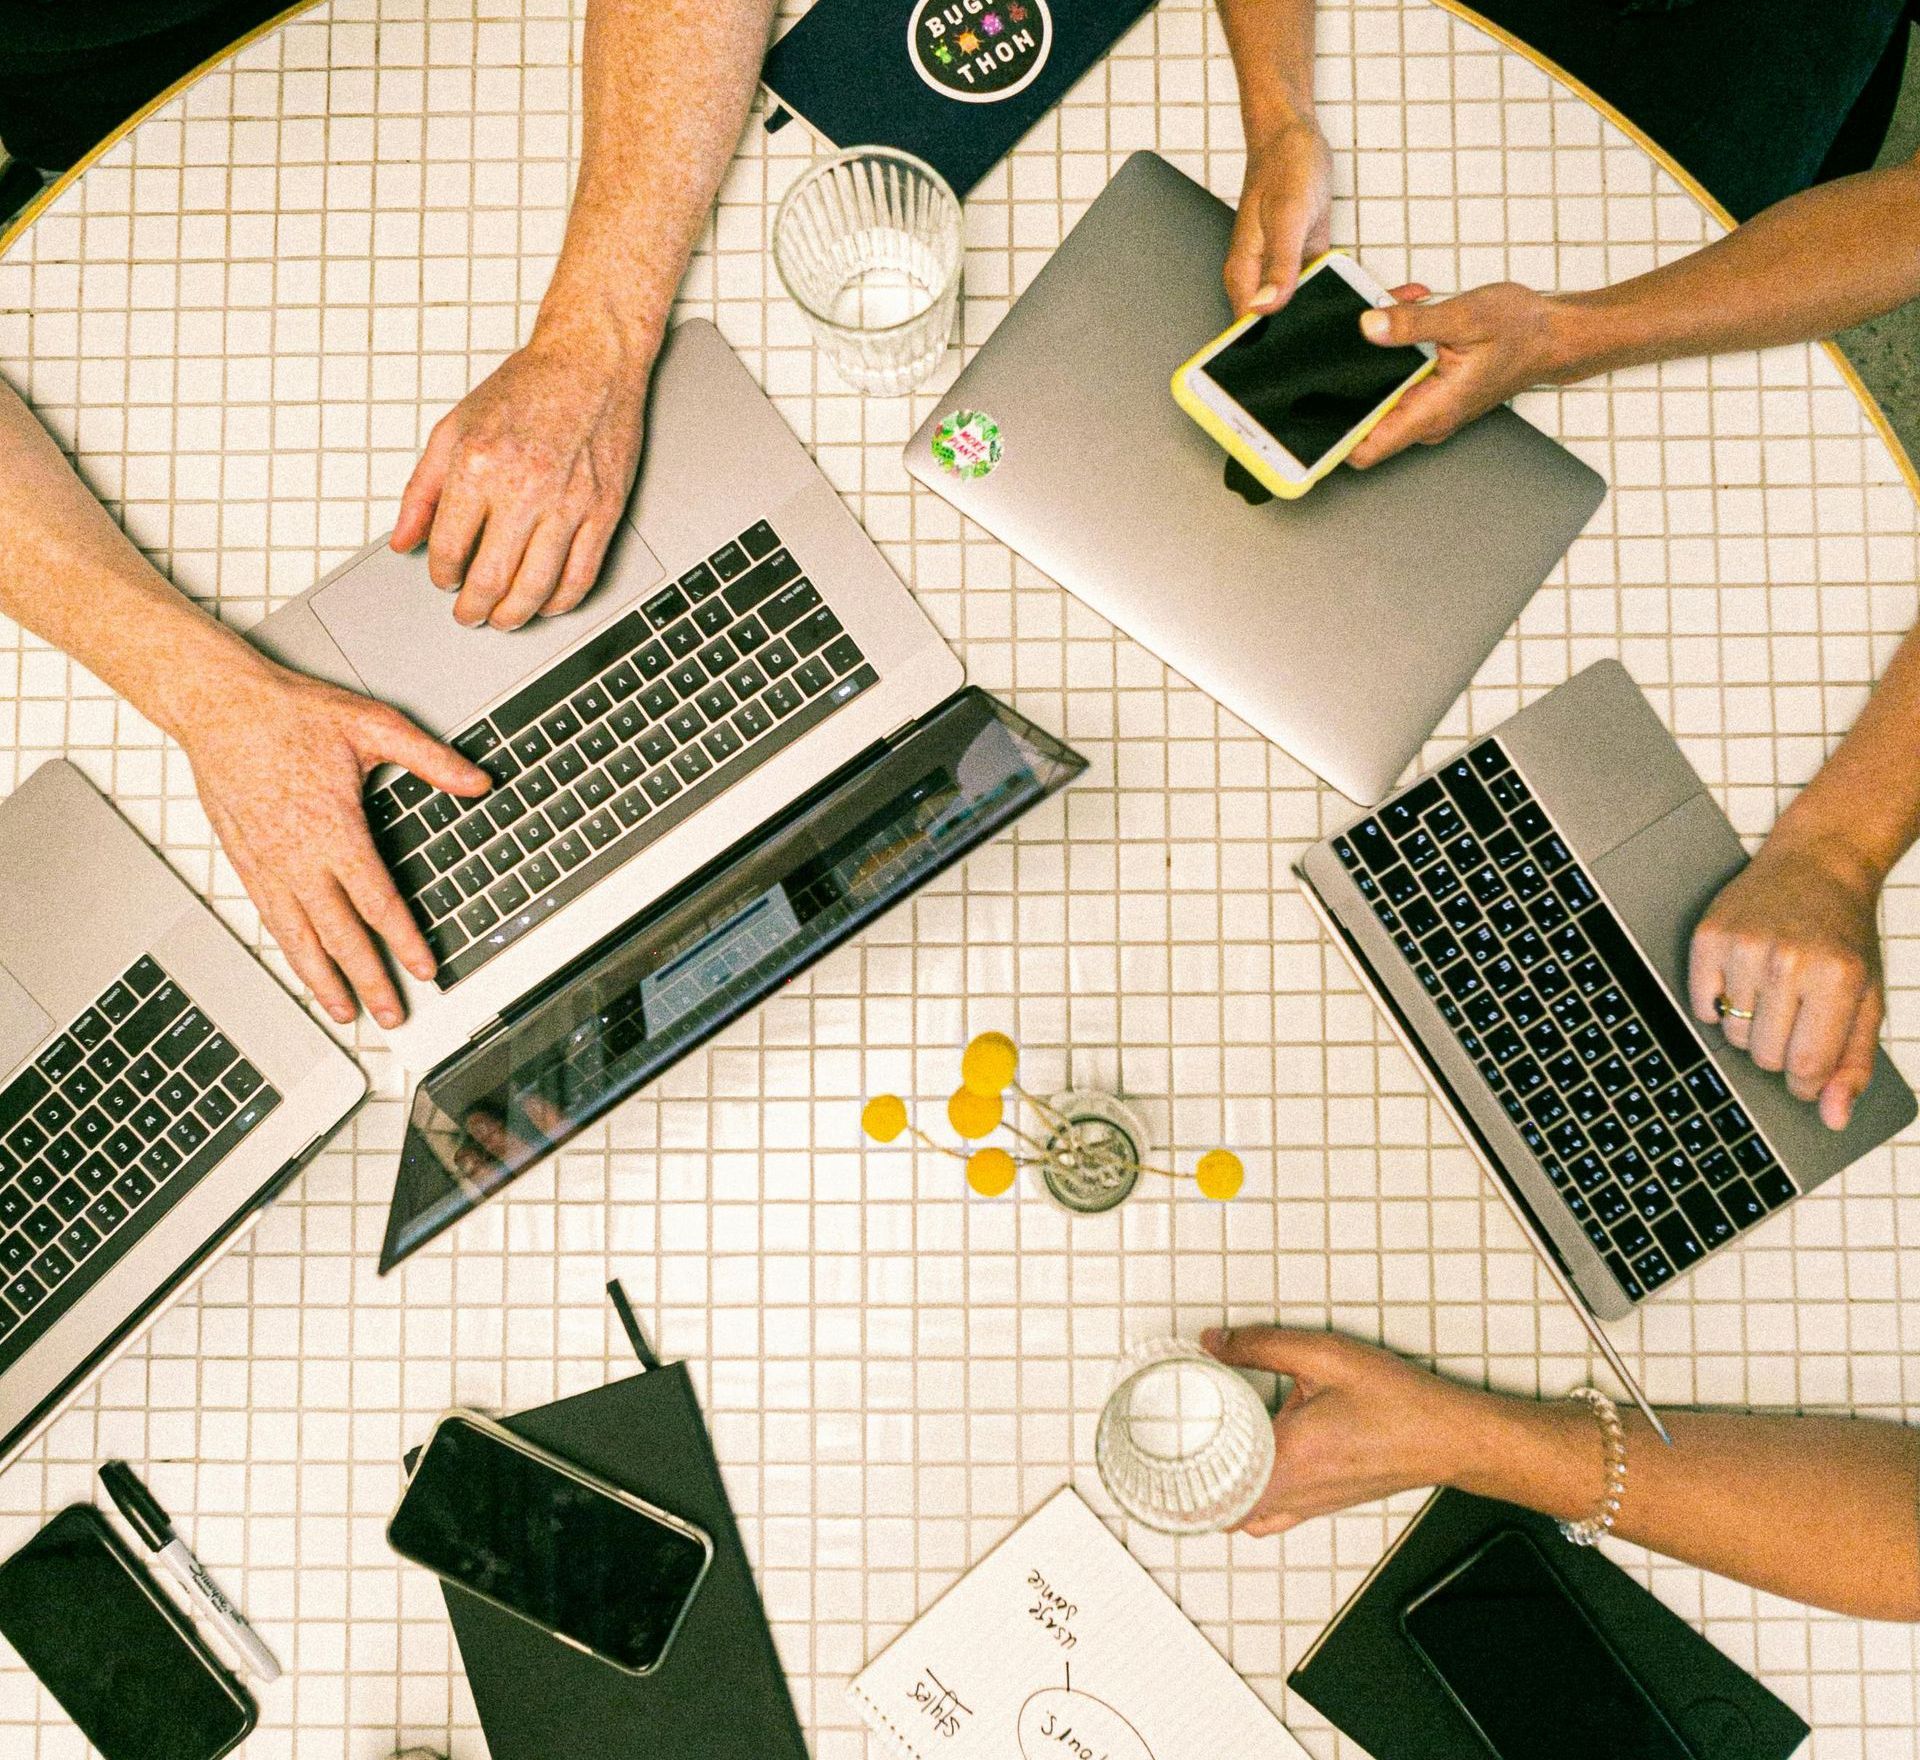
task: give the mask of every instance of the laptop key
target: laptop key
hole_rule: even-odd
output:
[[[716,762],[723,762],[741,749],[744,743],[738,733],[729,725],[722,723],[714,728],[703,737],[702,744]]]
[[[526,903],[530,896],[526,887],[517,876],[509,875],[488,893],[488,901],[504,916],[510,915]]]
[[[551,823],[544,814],[534,813],[517,825],[514,834],[525,851],[532,852],[550,842],[554,834]]]
[[[546,814],[552,825],[558,830],[564,830],[574,824],[583,816],[584,810],[570,789],[555,799],[546,809]]]
[[[710,600],[697,608],[693,615],[693,624],[704,636],[714,636],[727,627],[732,620],[730,611],[723,600]]]
[[[23,1226],[24,1235],[35,1247],[44,1248],[57,1238],[61,1225],[51,1207],[44,1204],[29,1214]]]
[[[150,1145],[142,1154],[141,1167],[157,1181],[164,1182],[183,1165],[183,1159],[178,1151],[165,1141],[160,1141]]]
[[[755,561],[762,559],[778,546],[779,541],[768,521],[760,520],[744,532],[737,541],[748,556]]]
[[[213,1025],[200,1010],[191,1007],[162,1034],[155,1047],[156,1053],[170,1064],[177,1065],[183,1061],[213,1034]]]
[[[573,792],[585,809],[591,810],[603,805],[613,794],[615,787],[604,770],[596,770],[588,775]]]
[[[799,563],[783,548],[761,560],[739,578],[731,580],[723,595],[730,612],[736,617],[741,617],[763,605],[774,595],[782,596],[800,577]]]
[[[582,755],[590,764],[599,765],[615,750],[617,742],[615,734],[603,723],[590,728],[578,743]]]
[[[36,1066],[50,1082],[61,1081],[84,1061],[85,1051],[70,1037],[63,1034],[50,1044],[35,1061]]]
[[[729,632],[729,638],[742,654],[751,654],[768,642],[770,634],[758,617],[748,616],[733,626]]]
[[[676,625],[668,631],[664,640],[669,653],[675,661],[683,661],[701,644],[701,631],[689,620]]]
[[[670,769],[658,769],[649,774],[642,785],[647,796],[657,805],[663,804],[680,791],[681,783]]]
[[[630,827],[651,811],[651,807],[641,787],[629,787],[613,801],[612,811],[623,826]]]
[[[747,741],[757,737],[773,725],[773,717],[766,707],[757,702],[750,702],[732,718],[732,724]]]
[[[713,553],[709,560],[712,569],[723,582],[732,580],[748,567],[750,558],[738,542],[730,542]]]
[[[149,1141],[158,1136],[165,1128],[171,1117],[170,1112],[151,1096],[143,1102],[130,1121],[130,1128],[142,1138]]]
[[[570,831],[553,846],[553,855],[563,870],[570,870],[586,859],[591,852],[583,837],[577,832]]]
[[[1677,1211],[1655,1219],[1650,1219],[1655,1236],[1676,1270],[1685,1270],[1704,1256],[1705,1249],[1686,1218]]]
[[[570,741],[581,731],[582,723],[570,706],[564,704],[549,712],[539,723],[541,730],[555,747],[560,747]]]
[[[101,1235],[87,1220],[76,1218],[60,1236],[57,1245],[75,1263],[87,1257],[100,1243]]]
[[[457,921],[470,937],[479,937],[498,922],[498,913],[485,897],[476,897],[458,913]]]
[[[49,1094],[34,1111],[33,1120],[50,1136],[57,1134],[74,1118],[75,1110],[71,1103],[59,1092]]]
[[[476,856],[456,870],[453,876],[464,897],[469,898],[489,888],[495,876],[483,856]]]
[[[794,679],[808,696],[815,696],[830,686],[833,681],[829,670],[818,658],[807,661],[794,675]]]
[[[126,1081],[116,1081],[108,1086],[102,1094],[99,1102],[101,1110],[116,1122],[123,1121],[132,1114],[139,1104],[139,1095]]]
[[[11,1186],[0,1192],[0,1225],[10,1228],[18,1223],[32,1208],[32,1201],[16,1187]]]
[[[137,995],[123,982],[116,982],[103,995],[96,1006],[110,1023],[117,1024],[125,1019],[137,1006]]]
[[[103,1234],[110,1234],[129,1214],[126,1205],[113,1193],[104,1191],[93,1202],[86,1213],[88,1222]]]
[[[70,1222],[85,1210],[88,1196],[85,1189],[77,1179],[69,1178],[62,1181],[50,1194],[49,1201],[58,1217],[63,1221]]]
[[[103,1154],[97,1153],[87,1157],[78,1170],[78,1176],[90,1192],[98,1193],[103,1191],[112,1183],[116,1170]]]
[[[425,932],[425,939],[436,963],[444,962],[469,943],[470,937],[457,920],[447,920],[436,924]],[[213,1094],[203,1097],[198,1108],[204,1116],[211,1101],[217,1094],[229,1113],[233,1104],[218,1089]],[[210,1118],[208,1122],[219,1123],[218,1119]]]
[[[619,834],[619,823],[603,808],[589,816],[582,825],[582,830],[591,847],[598,849],[613,841]]]
[[[449,878],[437,881],[418,895],[428,923],[449,916],[458,909],[463,896],[457,884]]]
[[[791,680],[781,679],[768,691],[764,700],[768,708],[776,717],[783,718],[801,706],[805,698]]]
[[[80,1163],[86,1152],[71,1135],[64,1135],[52,1141],[45,1152],[45,1159],[59,1174],[70,1174]]]
[[[519,878],[534,892],[540,892],[557,883],[560,877],[560,871],[557,865],[549,856],[541,855],[530,862],[520,872]]]
[[[16,1314],[25,1315],[37,1307],[44,1298],[46,1292],[30,1272],[24,1271],[6,1286],[4,1293],[6,1300]]]
[[[155,1191],[154,1182],[143,1172],[136,1168],[130,1168],[116,1178],[113,1189],[116,1195],[131,1208],[135,1208]]]

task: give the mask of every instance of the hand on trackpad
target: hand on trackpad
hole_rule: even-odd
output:
[[[473,713],[543,666],[660,579],[661,566],[627,520],[622,519],[596,587],[576,610],[556,617],[536,617],[516,631],[463,627],[452,616],[454,595],[435,588],[429,579],[425,549],[398,556],[383,544],[313,598],[314,613],[351,664],[369,694],[402,710],[426,729],[442,736],[455,732]]]

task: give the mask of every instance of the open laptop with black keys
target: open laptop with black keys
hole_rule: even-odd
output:
[[[1297,868],[1307,894],[1412,1052],[1563,1288],[1593,1317],[1616,1319],[1902,1129],[1915,1116],[1915,1098],[1884,1052],[1846,1130],[1834,1134],[1773,1075],[1691,1019],[1686,996],[1690,936],[1709,903],[1747,860],[1738,836],[1624,668],[1605,661],[1590,667],[1340,833],[1310,849]]]
[[[1001,707],[963,688],[963,668],[717,331],[697,319],[675,328],[654,369],[640,478],[595,590],[576,611],[510,632],[463,629],[428,578],[426,558],[375,544],[267,620],[256,639],[289,664],[391,702],[487,768],[496,785],[481,801],[459,801],[404,773],[376,774],[366,800],[377,841],[440,963],[431,983],[396,972],[410,1015],[387,1039],[420,1083],[386,1262],[425,1238],[421,1216],[441,1214],[436,1179],[465,1202],[474,1184],[454,1163],[488,1163],[489,1150],[465,1133],[475,1069],[492,1070],[503,1044],[527,1057],[526,1020],[599,1013],[593,985],[614,968],[636,985],[635,948],[661,945],[661,913],[688,907],[719,921],[745,854],[780,847],[793,864],[794,891],[752,917],[766,961],[730,975],[725,1008],[712,997],[669,1018],[667,999],[687,990],[650,983],[643,1027],[637,994],[617,1031],[624,1048],[592,1091],[575,1081],[547,1129],[513,1108],[513,1141],[544,1149],[631,1090],[639,1065],[656,1072],[746,1005],[870,915],[868,893],[896,897],[1076,773],[1081,760]],[[810,916],[800,907],[800,846],[781,841],[796,823],[836,827],[830,842],[896,810],[899,791],[926,784],[919,843],[847,882],[850,899]],[[751,937],[730,942],[726,961],[743,960]],[[550,1012],[556,981],[576,1002]]]
[[[13,1456],[240,1233],[358,1103],[366,1088],[361,1072],[70,764],[47,762],[0,805],[0,1164],[0,1463]]]

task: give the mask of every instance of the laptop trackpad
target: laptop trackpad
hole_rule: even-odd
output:
[[[596,587],[576,610],[557,618],[536,617],[516,632],[463,627],[452,619],[453,596],[434,587],[428,577],[425,549],[398,556],[383,545],[313,597],[314,612],[372,696],[396,706],[435,734],[452,734],[479,709],[530,675],[660,579],[661,566],[629,522],[623,518]]]
[[[53,1021],[11,973],[0,965],[0,1073],[11,1069],[25,1060],[51,1029]]]

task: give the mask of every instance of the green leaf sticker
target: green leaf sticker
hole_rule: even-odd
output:
[[[941,469],[964,479],[980,478],[990,473],[1003,457],[1003,443],[1000,427],[992,417],[981,411],[961,409],[953,412],[940,423],[931,441],[932,456]]]

